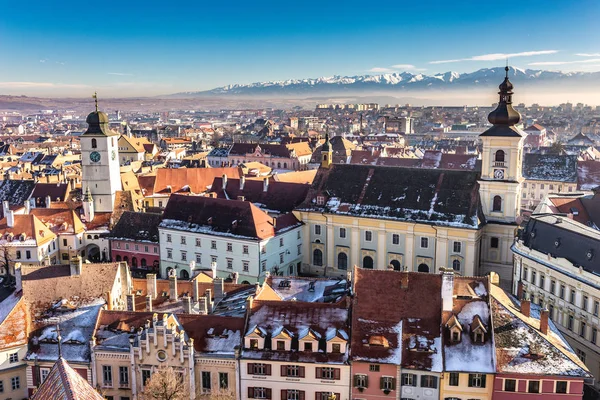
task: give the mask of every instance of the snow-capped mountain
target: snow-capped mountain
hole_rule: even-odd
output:
[[[434,75],[416,74],[405,72],[386,73],[377,75],[337,76],[303,79],[293,79],[278,81],[259,82],[248,84],[233,84],[206,91],[177,93],[173,96],[248,95],[298,95],[343,94],[367,92],[385,92],[459,88],[466,89],[499,84],[505,75],[504,67],[482,69],[469,73],[447,72]],[[591,83],[600,84],[600,72],[566,72],[522,69],[511,67],[509,73],[512,82],[519,85],[532,85],[553,83],[557,85],[569,84],[574,86],[583,82],[587,85]]]

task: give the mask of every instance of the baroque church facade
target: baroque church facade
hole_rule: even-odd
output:
[[[512,106],[513,87],[506,67],[506,76],[500,87],[498,107],[488,115],[488,119],[492,126],[480,135],[483,145],[481,172],[339,164],[332,163],[332,152],[328,138],[322,147],[321,164],[305,202],[294,211],[297,217],[304,222],[303,273],[345,277],[354,265],[369,269],[389,269],[436,273],[441,268],[449,268],[464,276],[481,276],[493,271],[499,274],[501,285],[507,289],[511,286],[513,263],[512,245],[520,219],[521,162],[525,133],[519,129],[520,115]]]

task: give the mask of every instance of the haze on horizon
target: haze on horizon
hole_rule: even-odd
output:
[[[297,4],[272,1],[248,2],[195,2],[151,3],[138,1],[94,3],[64,1],[59,8],[54,2],[31,1],[4,3],[0,24],[0,94],[51,97],[89,97],[95,89],[103,96],[120,98],[205,90],[230,84],[343,75],[359,75],[406,71],[431,75],[448,71],[469,72],[482,68],[502,65],[508,56],[511,65],[522,68],[570,71],[600,71],[600,31],[596,28],[600,13],[600,1],[583,0],[576,3],[535,0],[519,3],[426,0],[421,2],[383,2],[376,5],[353,1],[343,3],[307,1]],[[544,98],[529,99],[533,92],[518,102],[557,103],[557,94],[545,88],[535,94]],[[592,94],[576,92],[563,100],[597,102]],[[426,92],[425,97],[439,96]]]

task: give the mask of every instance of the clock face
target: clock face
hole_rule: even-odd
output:
[[[504,170],[500,169],[495,169],[494,172],[494,178],[497,179],[503,179],[504,177]]]
[[[111,155],[112,160],[115,160],[116,158],[116,151],[114,150],[112,150]]]
[[[101,156],[99,152],[95,151],[90,154],[90,160],[93,162],[99,162],[101,158]]]

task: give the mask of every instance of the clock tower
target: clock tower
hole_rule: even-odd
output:
[[[481,248],[481,275],[494,271],[500,275],[501,285],[510,289],[510,280],[512,276],[512,253],[510,247],[514,240],[517,226],[520,221],[520,214],[522,171],[522,159],[523,141],[526,134],[519,129],[516,125],[520,122],[521,116],[512,106],[513,86],[508,77],[509,68],[507,65],[505,78],[499,87],[499,102],[497,108],[489,114],[488,119],[493,126],[480,135],[483,146],[482,155],[481,177],[479,181],[479,189],[482,208],[487,222],[483,230]]]
[[[93,201],[93,208],[95,212],[112,212],[114,207],[116,192],[121,190],[120,171],[118,149],[118,142],[119,134],[109,129],[109,120],[107,115],[99,110],[96,97],[96,110],[87,116],[88,129],[80,138],[82,162],[82,192],[90,194]]]

